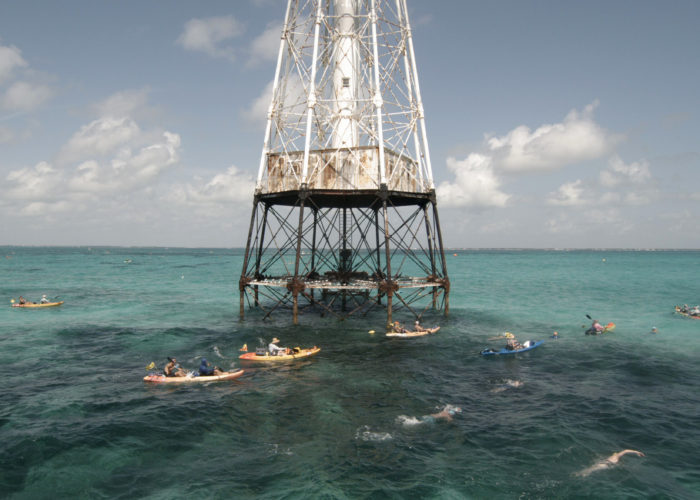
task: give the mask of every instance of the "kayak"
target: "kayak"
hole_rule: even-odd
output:
[[[686,312],[681,311],[681,308],[677,306],[675,308],[676,312],[686,317],[694,319],[700,319],[700,316],[695,316],[690,314]]]
[[[606,325],[602,331],[598,332],[596,332],[590,328],[584,333],[587,335],[597,335],[613,331],[616,327],[615,323],[611,322]]]
[[[235,372],[225,372],[221,375],[205,376],[168,377],[162,374],[153,374],[146,376],[143,380],[147,382],[162,383],[179,383],[202,382],[210,382],[227,380],[231,380],[237,378],[243,374],[244,370],[241,369]]]
[[[321,349],[315,346],[313,348],[301,349],[297,352],[290,352],[290,354],[278,355],[270,355],[267,351],[263,354],[258,354],[255,352],[250,352],[239,356],[239,359],[247,361],[258,362],[279,362],[303,358],[312,356],[318,353]]]
[[[61,302],[38,303],[12,304],[12,307],[25,308],[37,308],[54,307],[62,305],[65,301],[59,301]]]
[[[527,341],[523,343],[523,349],[510,350],[503,348],[498,351],[491,349],[486,349],[481,351],[481,355],[485,356],[494,355],[504,355],[515,354],[528,351],[533,349],[541,345],[545,341],[543,340],[534,342],[532,341]]]
[[[436,333],[440,329],[440,325],[432,328],[423,330],[422,331],[406,332],[397,333],[395,332],[390,332],[386,334],[387,337],[398,338],[411,338],[424,336],[430,334]]]

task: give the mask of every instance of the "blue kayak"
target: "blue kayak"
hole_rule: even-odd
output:
[[[510,350],[503,348],[500,350],[486,349],[481,351],[481,355],[485,356],[494,355],[507,355],[520,353],[528,351],[533,349],[541,345],[545,341],[543,340],[534,342],[532,341],[527,341],[523,344],[525,347],[521,349],[514,350]]]

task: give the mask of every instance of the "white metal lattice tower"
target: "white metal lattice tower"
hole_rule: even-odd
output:
[[[344,312],[350,299],[352,314],[385,300],[390,322],[394,296],[417,316],[423,314],[410,306],[425,295],[431,295],[433,308],[441,295],[447,312],[449,285],[439,224],[428,144],[412,39],[405,0],[288,0],[259,167],[244,265],[240,283],[242,316],[246,291],[254,289],[254,304],[264,308],[259,295],[262,286],[277,305],[291,303],[296,323],[300,296],[323,311],[336,311],[339,297]],[[406,301],[399,290],[406,287],[414,296]],[[401,265],[391,265],[399,252]]]

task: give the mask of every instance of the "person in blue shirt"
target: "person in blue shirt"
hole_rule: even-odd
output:
[[[220,375],[224,373],[219,367],[210,365],[205,358],[202,358],[199,368],[199,376],[211,376]]]

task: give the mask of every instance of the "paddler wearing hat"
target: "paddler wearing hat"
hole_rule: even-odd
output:
[[[50,303],[49,302],[49,300],[48,300],[46,295],[44,294],[41,299],[40,302],[42,304]]]
[[[270,342],[268,346],[268,350],[269,354],[273,356],[278,355],[282,355],[286,353],[286,348],[282,347],[280,347],[276,344],[280,342],[280,341],[277,337],[273,337],[272,341]]]

